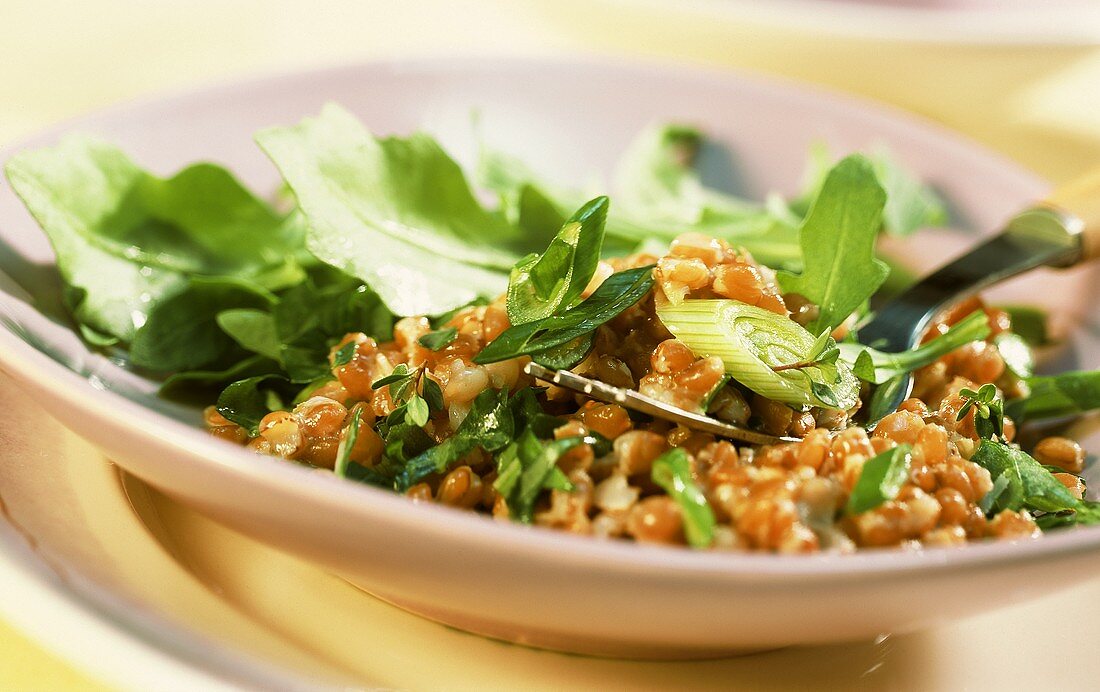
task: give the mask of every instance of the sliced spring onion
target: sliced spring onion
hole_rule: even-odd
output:
[[[983,311],[975,311],[949,328],[946,332],[918,348],[898,353],[886,353],[858,343],[843,343],[838,345],[843,361],[852,365],[855,373],[859,378],[880,385],[891,379],[932,363],[942,356],[968,343],[986,338],[989,334],[988,318]]]
[[[726,371],[732,378],[760,395],[794,406],[815,406],[844,410],[856,405],[860,385],[845,362],[818,362],[801,367],[789,367],[812,360],[818,339],[797,323],[783,316],[736,300],[686,300],[678,305],[662,305],[657,309],[658,316],[669,330],[699,357],[717,356],[723,361]]]

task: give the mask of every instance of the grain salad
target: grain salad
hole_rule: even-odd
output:
[[[706,187],[694,165],[702,134],[682,125],[650,127],[629,146],[611,180],[591,194],[546,182],[516,159],[484,147],[475,171],[467,173],[429,136],[375,138],[348,112],[330,105],[317,118],[260,132],[256,140],[285,179],[286,191],[275,204],[261,200],[220,167],[198,163],[169,178],[153,177],[107,143],[83,137],[13,158],[6,173],[56,248],[73,318],[84,339],[163,381],[163,395],[208,400],[202,418],[211,435],[262,454],[403,494],[411,500],[587,536],[705,549],[799,553],[949,546],[990,539],[1033,539],[1048,530],[1100,521],[1100,507],[1086,498],[1084,449],[1072,439],[1047,435],[1022,449],[1016,433],[1038,421],[1084,414],[1100,405],[1100,373],[1088,371],[1035,375],[1034,354],[1044,341],[1042,315],[967,298],[940,314],[914,351],[888,355],[855,339],[877,304],[907,281],[903,266],[875,257],[876,240],[883,232],[901,237],[945,221],[942,202],[883,151],[834,159],[816,151],[803,194],[755,203]],[[758,446],[724,439],[532,379],[524,369],[529,362],[578,374],[784,441]],[[885,411],[875,392],[909,372],[915,375],[912,397]],[[108,280],[89,279],[88,262],[110,262],[116,273]]]

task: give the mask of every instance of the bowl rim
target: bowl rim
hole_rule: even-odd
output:
[[[961,47],[972,46],[1033,48],[1042,46],[1087,48],[1100,44],[1100,8],[1094,5],[1047,7],[1003,6],[999,7],[902,5],[862,0],[775,0],[765,3],[748,0],[683,0],[673,3],[668,0],[608,0],[623,9],[639,5],[652,12],[688,12],[699,18],[715,21],[756,23],[767,28],[819,33],[844,39],[874,42],[902,41],[931,47],[940,46]]]
[[[608,541],[506,522],[447,507],[415,503],[393,492],[345,480],[272,457],[268,458],[205,434],[203,430],[163,415],[117,393],[95,387],[89,379],[63,366],[4,326],[0,331],[0,366],[24,385],[47,388],[61,403],[134,438],[146,449],[188,454],[200,473],[203,464],[269,494],[289,496],[362,521],[381,521],[458,545],[487,542],[516,559],[599,564],[599,568],[635,574],[673,573],[682,578],[724,579],[740,582],[866,578],[886,574],[920,574],[1031,562],[1053,555],[1073,555],[1100,549],[1100,527],[1078,528],[1045,535],[1041,540],[981,542],[954,548],[864,550],[845,555],[826,553],[793,556],[742,552],[698,551],[672,546],[645,546],[623,541]],[[365,75],[380,71],[529,73],[533,70],[572,70],[644,74],[708,83],[735,82],[793,101],[822,102],[841,117],[857,117],[883,123],[895,131],[933,142],[959,157],[996,163],[1024,189],[1041,192],[1047,184],[1014,162],[957,133],[896,108],[792,80],[664,62],[597,59],[522,58],[503,61],[483,57],[461,58],[425,58],[354,62],[302,70],[278,71],[155,95],[73,118],[0,148],[0,161],[5,161],[16,151],[50,142],[67,131],[124,116],[132,118],[191,99],[236,94],[256,88],[324,76]]]

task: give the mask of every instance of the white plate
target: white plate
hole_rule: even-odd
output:
[[[130,472],[236,529],[324,565],[388,600],[463,628],[555,648],[646,656],[697,656],[742,649],[843,640],[915,629],[1037,595],[1087,578],[1100,560],[1100,530],[1067,531],[1027,544],[981,544],[960,549],[794,557],[704,553],[603,542],[497,522],[441,507],[418,506],[391,494],[247,452],[210,438],[195,427],[198,412],[156,399],[153,384],[88,351],[69,330],[36,310],[49,308],[51,254],[43,237],[7,188],[0,194],[0,241],[10,246],[0,266],[36,298],[6,282],[0,295],[0,363],[68,426],[99,445]],[[260,126],[296,121],[328,100],[341,101],[378,132],[404,132],[427,123],[460,148],[471,108],[480,109],[484,131],[513,150],[570,178],[608,167],[634,131],[655,118],[694,121],[730,147],[738,176],[749,193],[795,188],[809,143],[822,137],[839,152],[886,142],[908,164],[943,191],[960,217],[976,228],[993,229],[1008,213],[1042,192],[1043,183],[999,157],[911,118],[814,90],[722,73],[589,63],[445,61],[363,65],[253,80],[145,103],[78,121],[63,128],[93,131],[122,144],[137,160],[165,173],[196,158],[224,161],[258,190],[274,189],[278,176],[249,139]],[[1005,293],[1044,301],[1066,326],[1096,315],[1085,288],[1094,275],[1078,272],[1036,275]],[[916,265],[934,265],[967,239],[958,232],[910,247]],[[1096,365],[1100,344],[1092,328],[1072,331],[1063,359]],[[57,130],[5,152],[55,141]]]

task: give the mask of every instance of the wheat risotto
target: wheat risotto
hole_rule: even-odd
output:
[[[757,204],[705,187],[692,164],[702,136],[686,126],[651,127],[630,146],[602,196],[546,183],[516,160],[484,148],[474,181],[425,134],[377,139],[340,107],[328,106],[318,118],[260,132],[256,140],[284,177],[287,190],[275,204],[260,200],[220,167],[198,163],[165,180],[149,174],[109,144],[81,136],[11,160],[6,173],[56,248],[73,318],[86,340],[163,379],[165,396],[209,397],[204,419],[212,435],[261,453],[402,493],[409,498],[577,534],[708,549],[801,553],[877,547],[949,546],[977,540],[1037,538],[1046,530],[1100,520],[1081,477],[1086,454],[1075,441],[1054,435],[1022,450],[1016,430],[1035,421],[1082,414],[1100,405],[1100,374],[1086,371],[1037,376],[1031,354],[1046,343],[1041,313],[966,300],[940,315],[917,350],[895,356],[858,343],[854,336],[879,300],[906,282],[905,271],[873,256],[879,234],[905,235],[944,221],[941,202],[883,151],[834,161],[816,151],[804,194]],[[530,361],[632,389],[672,405],[794,441],[758,446],[721,439],[534,381],[523,370]],[[914,394],[896,410],[876,410],[877,387],[912,371]]]

